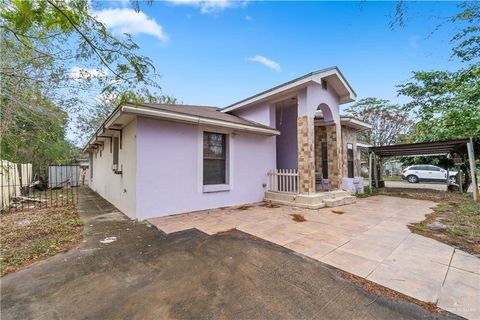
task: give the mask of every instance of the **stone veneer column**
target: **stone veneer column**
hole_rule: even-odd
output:
[[[341,137],[340,132],[338,125],[326,126],[327,134],[328,162],[328,172],[329,190],[332,190],[340,188],[341,182],[341,170],[342,166],[341,145]]]
[[[316,192],[315,187],[315,147],[314,124],[314,117],[302,116],[297,118],[297,124],[298,128],[297,132],[298,148],[298,161],[299,183],[299,192],[302,194],[310,194]]]

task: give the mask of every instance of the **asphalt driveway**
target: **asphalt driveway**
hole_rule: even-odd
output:
[[[257,319],[290,319],[294,318],[343,319],[418,319],[441,316],[429,314],[418,306],[409,303],[392,301],[386,298],[372,296],[354,284],[338,277],[336,272],[317,261],[294,253],[288,249],[251,237],[238,231],[212,235],[190,230],[167,236],[154,228],[128,220],[112,206],[92,192],[86,189],[81,192],[80,205],[81,215],[86,224],[86,239],[78,248],[32,265],[18,272],[4,276],[1,280],[1,319],[226,319],[230,318]],[[108,243],[99,243],[109,237],[116,237],[115,241]]]

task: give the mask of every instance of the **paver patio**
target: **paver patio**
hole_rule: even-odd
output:
[[[435,240],[411,233],[407,227],[409,223],[421,221],[436,203],[429,201],[408,199],[384,196],[377,196],[364,199],[359,199],[357,203],[332,209],[327,208],[312,210],[283,206],[276,208],[269,208],[259,204],[248,207],[234,207],[196,212],[150,219],[149,221],[167,234],[194,228],[210,235],[233,228],[282,246],[309,257],[364,278],[404,294],[426,302],[436,303],[440,308],[470,319],[480,319],[480,259]],[[308,220],[304,222],[295,222],[290,215],[294,213],[302,214]]]

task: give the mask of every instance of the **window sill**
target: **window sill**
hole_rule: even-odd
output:
[[[215,185],[204,185],[203,188],[203,193],[222,192],[229,191],[231,190],[231,186],[226,184],[217,184]]]

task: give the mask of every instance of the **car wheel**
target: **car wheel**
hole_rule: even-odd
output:
[[[407,177],[407,181],[410,183],[418,183],[419,181],[418,177],[414,175],[410,175]]]
[[[450,176],[449,179],[450,183],[456,183],[456,176]]]

